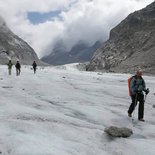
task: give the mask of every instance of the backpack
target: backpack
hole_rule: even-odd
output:
[[[38,64],[34,63],[32,64],[33,68],[36,68],[38,66],[36,65]]]
[[[128,84],[129,96],[132,96],[131,85],[131,80],[132,80],[134,76],[132,76],[128,78]]]
[[[11,69],[13,65],[13,64],[9,62],[8,64],[7,64],[9,69]]]
[[[128,84],[129,96],[132,96],[131,84],[131,80],[134,78],[137,78],[134,76],[132,76],[128,78]],[[141,80],[142,78],[142,85],[144,85],[144,81],[142,77]],[[134,86],[136,86],[136,80],[134,80]]]
[[[20,67],[22,66],[18,63],[16,63],[15,67],[18,69],[22,68]]]

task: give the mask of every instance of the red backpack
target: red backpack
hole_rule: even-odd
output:
[[[131,85],[131,81],[133,77],[134,76],[128,78],[128,84],[129,96],[132,96]]]

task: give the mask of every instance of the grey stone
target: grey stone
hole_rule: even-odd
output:
[[[125,127],[118,128],[120,127],[113,126],[111,126],[107,128],[106,127],[104,131],[109,135],[113,137],[125,137],[123,138],[130,137],[133,133],[134,132],[130,129]]]

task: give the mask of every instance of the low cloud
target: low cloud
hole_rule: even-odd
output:
[[[0,0],[0,14],[5,20],[8,26],[12,31],[30,44],[35,50],[39,57],[46,55],[51,52],[57,40],[62,39],[68,49],[70,48],[80,40],[82,40],[91,45],[98,40],[104,41],[108,38],[110,29],[114,27],[130,13],[142,8],[154,1],[155,0],[116,0],[118,1],[112,0],[58,0],[33,0],[33,5],[31,0],[12,0],[14,1],[6,0]],[[29,12],[47,13],[53,11],[59,11],[59,14],[55,16],[50,18],[46,21],[38,24],[33,24],[28,17]]]

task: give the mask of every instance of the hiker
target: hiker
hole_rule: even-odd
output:
[[[19,76],[21,71],[21,66],[18,60],[15,66],[16,68],[16,75]]]
[[[33,66],[34,74],[36,73],[37,65],[35,61],[34,61],[32,65]]]
[[[8,72],[10,76],[11,74],[11,72],[13,64],[12,63],[10,59],[7,65],[8,67]]]
[[[137,71],[135,77],[134,75],[131,79],[130,85],[131,91],[131,96],[132,102],[129,108],[128,112],[128,116],[131,117],[132,117],[132,113],[134,110],[136,106],[138,101],[139,101],[138,114],[138,120],[140,121],[144,121],[144,95],[143,90],[147,96],[148,92],[149,94],[149,89],[147,88],[146,90],[145,82],[143,78],[142,77],[142,73],[141,71]]]

